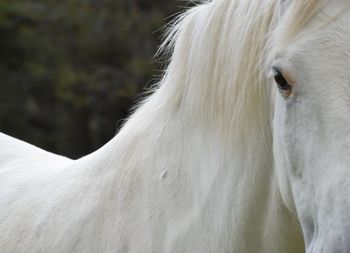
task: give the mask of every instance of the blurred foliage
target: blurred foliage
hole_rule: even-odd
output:
[[[119,123],[127,117],[129,108],[133,105],[146,86],[159,74],[160,64],[151,60],[160,43],[161,29],[169,21],[168,17],[177,12],[179,3],[174,0],[169,1],[157,0],[0,0],[0,131],[32,143],[48,150],[74,158],[84,155],[100,147],[115,135]]]

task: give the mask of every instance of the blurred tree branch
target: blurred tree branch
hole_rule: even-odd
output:
[[[160,42],[159,28],[164,26],[167,17],[178,11],[177,1],[149,0],[38,0],[1,0],[0,5],[0,90],[0,130],[54,152],[74,157],[78,157],[99,147],[114,136],[116,129],[116,123],[127,117],[130,108],[144,88],[158,73],[160,64],[150,61]]]

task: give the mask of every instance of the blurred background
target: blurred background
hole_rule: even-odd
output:
[[[179,5],[185,4],[176,0],[0,0],[0,131],[31,143],[47,150],[73,158],[77,158],[95,150],[115,136],[118,127],[127,116],[130,109],[138,100],[146,89],[157,81],[161,73],[162,63],[152,59],[161,41],[162,29],[180,9]]]

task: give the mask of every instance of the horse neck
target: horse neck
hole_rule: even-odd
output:
[[[113,198],[121,201],[118,206],[125,206],[139,214],[130,221],[136,226],[145,221],[141,218],[147,213],[150,217],[167,217],[167,219],[154,221],[157,225],[162,224],[169,229],[170,241],[176,242],[176,237],[187,236],[201,238],[201,234],[214,229],[219,233],[213,235],[213,242],[229,244],[233,252],[299,252],[302,248],[298,226],[285,209],[280,199],[273,168],[272,139],[270,123],[270,106],[271,98],[268,83],[258,82],[260,70],[256,67],[264,46],[264,40],[251,46],[251,41],[256,41],[255,37],[264,38],[271,18],[263,15],[258,23],[255,16],[261,16],[258,11],[261,1],[223,1],[211,1],[186,14],[174,34],[174,48],[171,61],[160,87],[132,116],[114,139],[107,145],[85,160],[91,170],[96,171],[92,176],[101,178],[100,182],[110,186],[110,191],[126,196]],[[231,14],[239,10],[246,15],[245,10],[258,10],[250,14],[247,20],[238,22]],[[245,39],[235,41],[236,37]],[[237,4],[242,6],[236,10]],[[154,234],[147,230],[147,234]],[[236,45],[232,46],[234,40]]]
[[[243,139],[248,135],[242,131],[237,133],[237,123],[219,121],[219,117],[212,118],[194,117],[198,112],[189,112],[188,108],[183,108],[173,104],[162,103],[159,99],[163,94],[156,93],[133,115],[115,138],[107,145],[88,158],[88,164],[100,172],[91,174],[109,180],[108,184],[117,189],[123,187],[125,192],[132,192],[135,196],[144,192],[152,192],[159,197],[153,202],[160,203],[169,202],[172,198],[177,204],[172,207],[170,217],[198,210],[196,215],[213,214],[209,219],[216,220],[214,224],[208,224],[209,228],[217,223],[222,224],[222,232],[232,236],[232,248],[240,252],[297,252],[302,246],[297,225],[289,216],[280,201],[276,184],[274,179],[271,139],[270,133],[258,131],[250,133],[249,139]],[[153,209],[157,209],[162,213],[161,204],[154,204]],[[189,227],[194,221],[190,217],[187,221]],[[134,179],[139,178],[136,185]],[[121,177],[124,181],[121,186]],[[151,209],[149,212],[158,212]],[[301,244],[294,243],[299,240]],[[249,245],[244,242],[250,241]]]

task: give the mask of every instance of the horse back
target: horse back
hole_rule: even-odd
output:
[[[12,163],[16,161],[26,161],[30,164],[31,159],[37,159],[38,157],[42,158],[46,158],[51,161],[53,160],[62,161],[66,161],[70,159],[48,152],[35,146],[20,140],[7,135],[0,132],[0,171],[2,166],[8,163]]]

